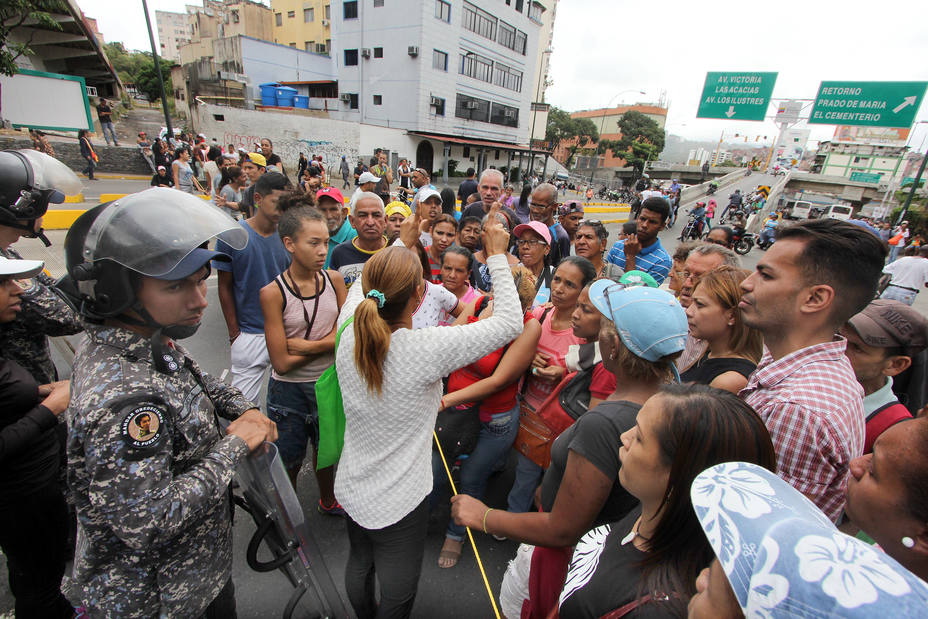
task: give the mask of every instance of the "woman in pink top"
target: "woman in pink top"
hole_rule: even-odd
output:
[[[334,467],[316,470],[316,450],[318,446],[318,413],[315,394],[315,383],[323,372],[334,363],[335,326],[339,311],[347,295],[344,279],[338,272],[324,269],[329,237],[326,221],[321,213],[313,207],[297,206],[284,211],[278,225],[278,231],[291,258],[290,266],[260,291],[260,301],[264,317],[266,341],[273,370],[268,386],[267,416],[277,424],[279,437],[277,447],[294,488],[305,457],[308,441],[313,443],[313,465],[320,493],[319,511],[333,515],[344,514],[334,495]]]
[[[451,246],[441,254],[440,275],[443,286],[457,297],[460,307],[465,308],[473,303],[482,294],[470,284],[469,278],[471,274],[474,260],[473,255],[468,249],[460,246]],[[450,326],[456,318],[445,312],[439,322],[439,326]]]
[[[706,223],[708,228],[711,228],[711,221],[714,216],[717,205],[716,201],[713,198],[708,201],[706,212]]]
[[[577,256],[567,256],[560,262],[552,277],[550,303],[533,309],[533,316],[541,322],[542,329],[531,371],[524,383],[521,404],[523,408],[534,410],[544,402],[566,373],[565,357],[571,345],[579,344],[584,341],[574,335],[571,320],[582,290],[596,278],[596,269],[588,259]],[[531,507],[535,491],[543,473],[543,469],[520,453],[517,457],[516,477],[508,498],[508,511],[516,513],[527,512]]]

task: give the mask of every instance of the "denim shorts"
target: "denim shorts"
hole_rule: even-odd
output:
[[[267,413],[269,418],[277,424],[278,438],[276,444],[285,467],[289,468],[301,465],[306,454],[307,444],[311,440],[314,450],[318,445],[318,413],[314,382],[300,382],[296,383],[279,381],[271,377],[269,381],[267,393]]]

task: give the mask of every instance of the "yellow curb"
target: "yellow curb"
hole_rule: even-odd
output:
[[[85,201],[84,196],[81,192],[79,194],[71,196],[66,196],[64,203],[81,203]]]
[[[130,194],[103,193],[99,197],[99,202],[102,203],[118,200]],[[193,194],[204,200],[210,200],[210,195]]]
[[[630,207],[615,206],[613,207],[589,207],[584,209],[585,213],[630,213]]]
[[[46,230],[56,230],[69,229],[74,222],[86,210],[70,210],[63,209],[59,210],[50,210],[45,213],[43,220],[43,225]]]
[[[600,220],[600,223],[604,224],[610,224],[625,223],[630,220],[627,218],[623,219],[618,219]]]

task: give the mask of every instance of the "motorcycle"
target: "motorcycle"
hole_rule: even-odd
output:
[[[691,214],[687,223],[680,234],[679,239],[681,242],[689,240],[699,240],[703,238],[707,235],[707,230],[708,226],[705,225],[705,222]],[[700,230],[700,222],[702,226]]]
[[[740,255],[745,255],[749,253],[755,244],[756,237],[753,233],[743,232],[740,236],[736,233],[733,239],[733,248],[736,253]]]
[[[763,250],[767,250],[775,242],[775,238],[766,239],[762,236],[758,235],[756,243],[758,247]]]
[[[718,184],[714,183],[710,183],[707,189],[706,194],[707,195],[711,195],[715,194],[718,188]]]

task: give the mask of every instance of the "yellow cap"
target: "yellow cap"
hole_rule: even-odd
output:
[[[248,153],[248,157],[252,163],[258,166],[267,168],[266,158],[261,154],[252,152]]]
[[[405,217],[411,216],[411,209],[407,205],[400,201],[391,201],[385,208],[385,213],[387,217],[397,213],[401,213]]]

